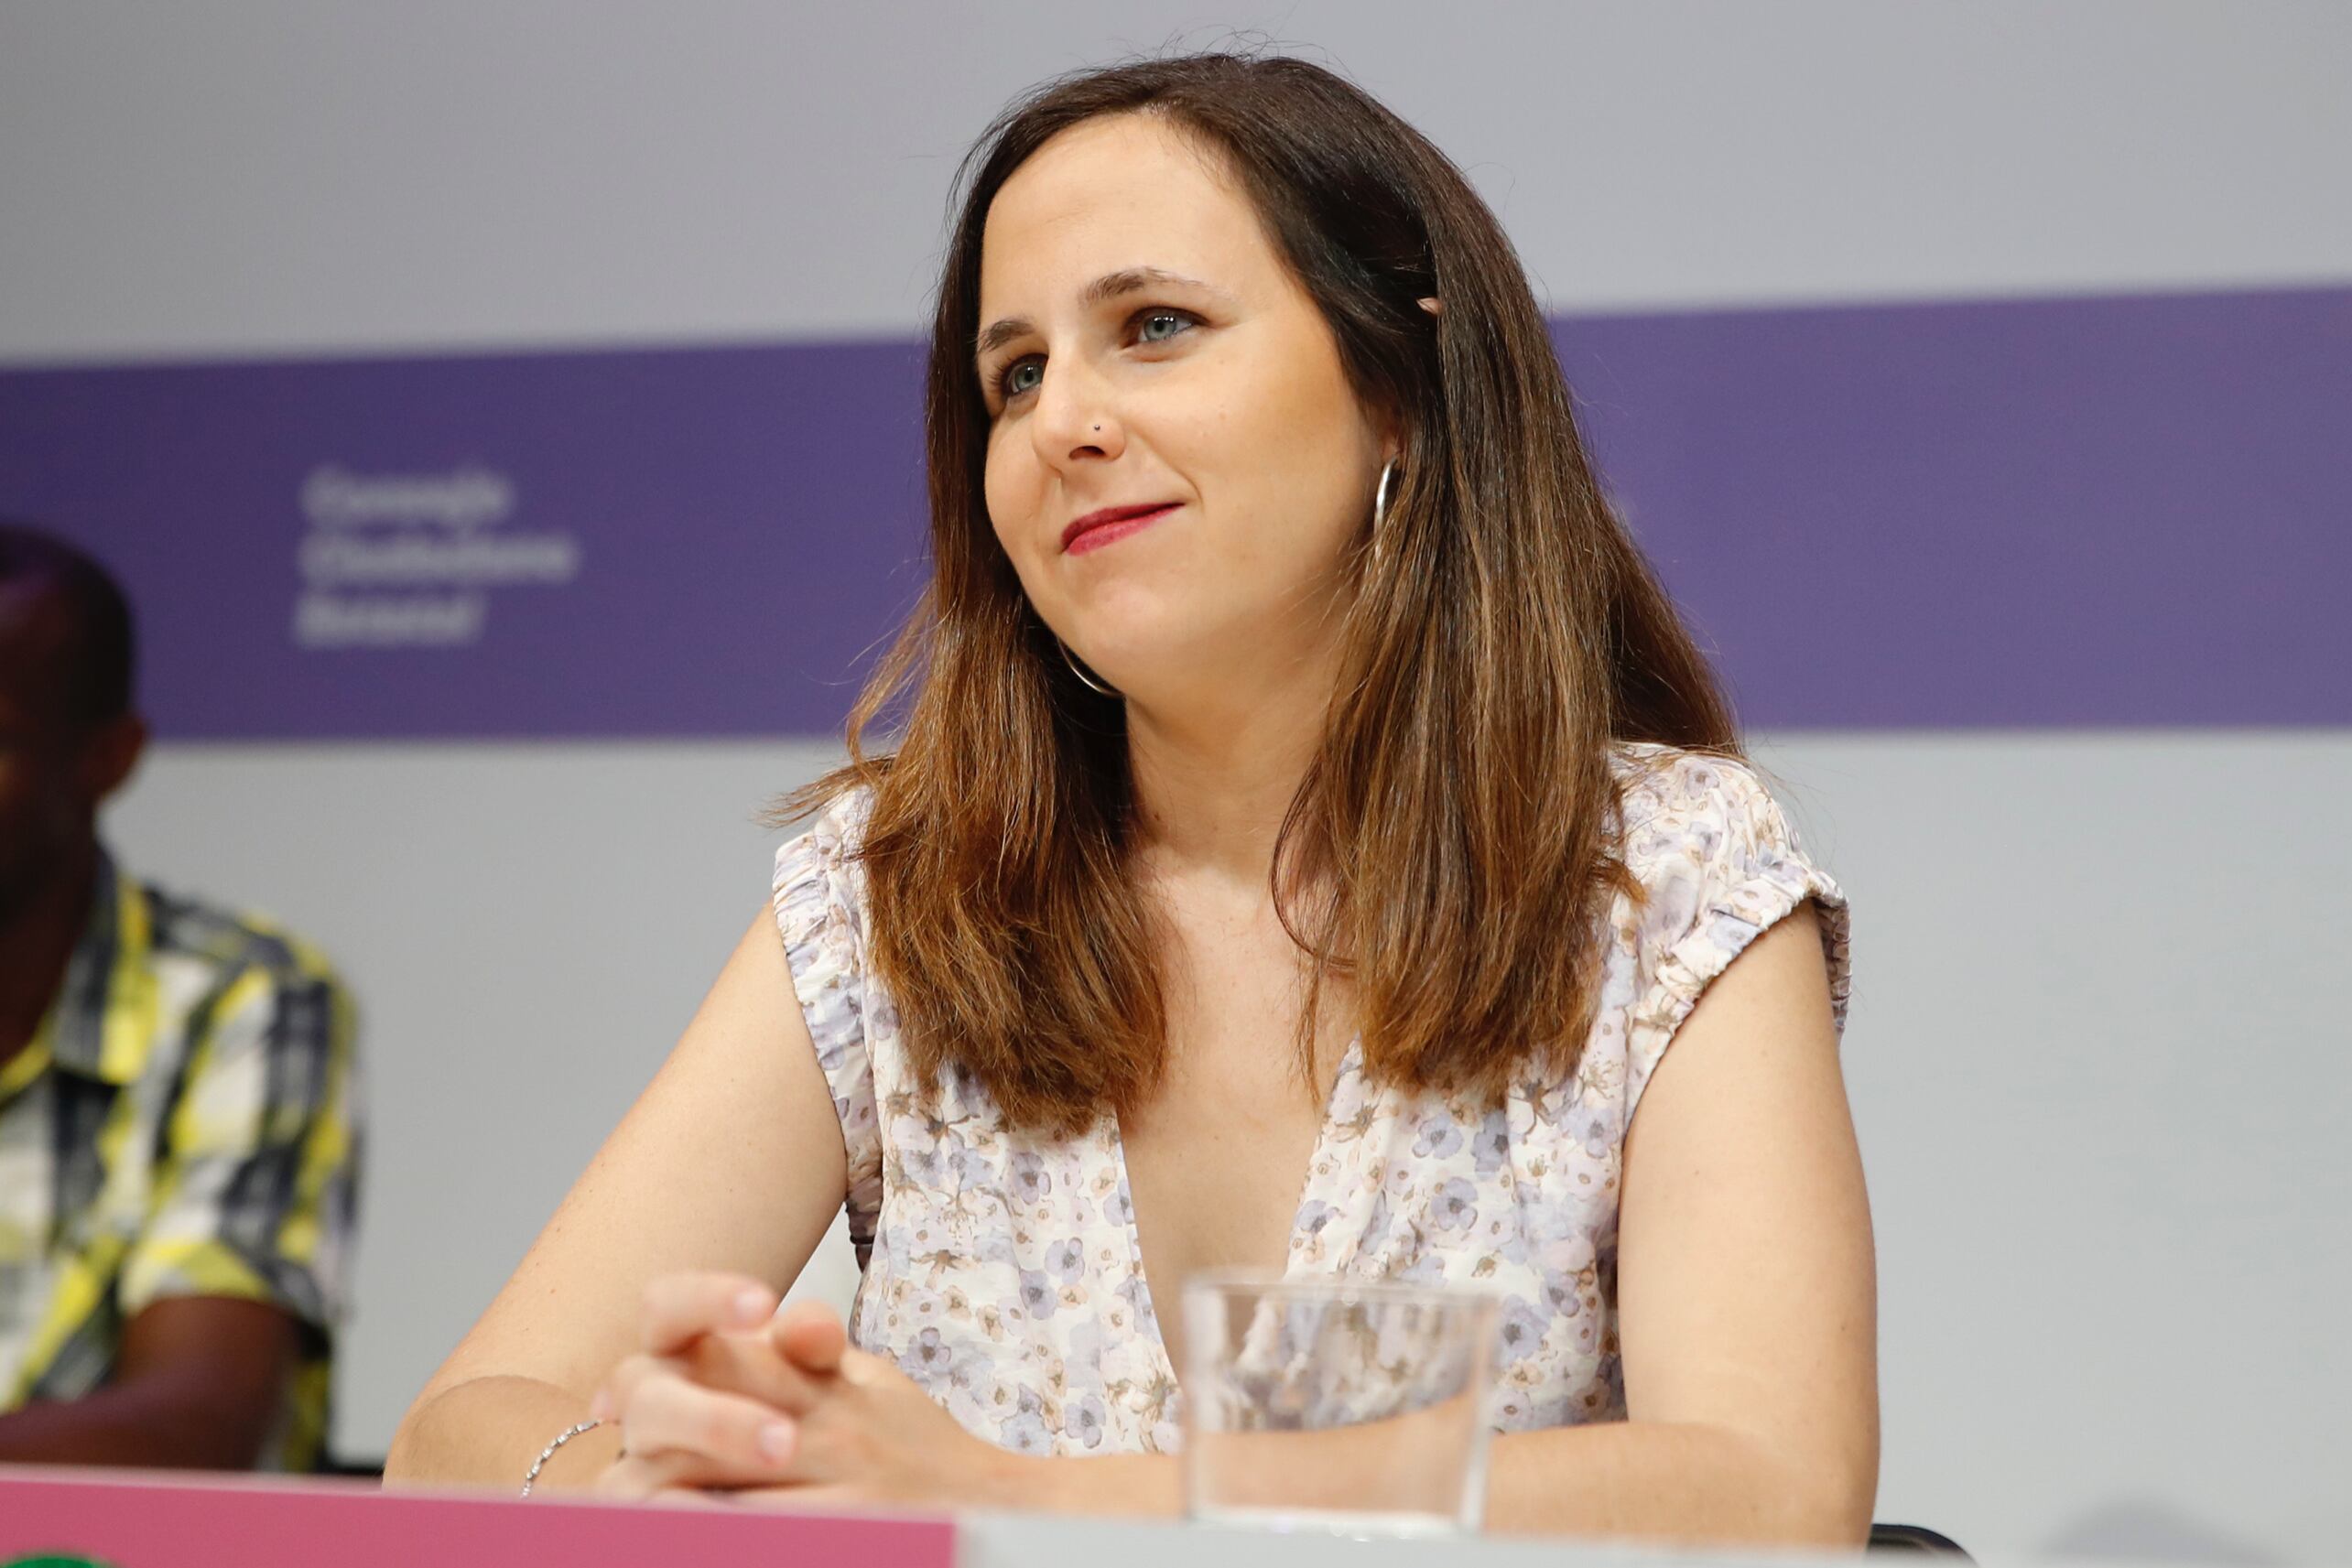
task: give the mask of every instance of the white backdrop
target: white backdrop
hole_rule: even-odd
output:
[[[913,332],[955,157],[1006,95],[1049,71],[1239,26],[1318,46],[1451,150],[1499,208],[1558,309],[2351,281],[2352,8],[2330,5],[899,5],[217,3],[198,10],[0,0],[0,362]],[[2249,733],[1935,735],[1768,736],[1761,750],[1858,909],[1859,990],[1847,1054],[1880,1225],[1888,1446],[1881,1513],[1936,1524],[1980,1551],[2054,1550],[2248,1562],[2342,1559],[2352,1382],[2335,1317],[2352,1283],[2342,889],[2352,884],[2352,735]],[[141,871],[281,914],[337,954],[363,995],[374,1104],[366,1227],[337,1429],[346,1451],[380,1451],[407,1399],[477,1311],[681,1024],[765,886],[759,805],[831,755],[814,742],[766,745],[160,747],[111,825]]]

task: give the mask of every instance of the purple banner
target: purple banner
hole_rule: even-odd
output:
[[[125,578],[143,617],[146,706],[174,739],[723,736],[837,732],[862,674],[923,582],[917,350],[885,342],[0,371],[0,510],[84,538]],[[1555,330],[1608,481],[1732,686],[1747,722],[1761,728],[2352,724],[2352,621],[2341,605],[2352,579],[2352,288],[2261,293],[1569,319]]]
[[[2345,726],[2352,717],[2352,288],[2263,293],[1785,310],[1563,321],[1554,330],[1607,481],[1731,687],[1744,720],[1758,727]]]
[[[540,354],[59,370],[0,374],[0,509],[81,536],[117,568],[136,600],[146,632],[145,699],[161,734],[180,739],[744,735],[837,730],[864,649],[911,606],[921,586],[919,427],[913,350],[904,344]]]

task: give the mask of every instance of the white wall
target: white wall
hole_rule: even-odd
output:
[[[2352,144],[2352,6],[2163,4],[1415,5],[1399,4],[898,5],[221,2],[201,9],[0,2],[0,362],[914,330],[954,157],[1004,96],[1041,74],[1231,23],[1321,45],[1469,167],[1562,309],[2352,280],[2342,148]],[[1859,990],[1847,1054],[1881,1227],[1888,1449],[1881,1515],[1934,1522],[1982,1551],[2076,1550],[2232,1561],[2342,1559],[2352,1379],[2335,1328],[2352,1164],[2335,1123],[2349,1095],[2340,889],[2352,884],[2352,738],[2342,734],[1915,735],[1775,736],[1765,751],[1858,905]],[[374,1100],[368,1222],[338,1434],[349,1450],[379,1450],[406,1399],[486,1298],[672,1037],[763,892],[769,838],[753,814],[830,754],[818,742],[765,746],[163,747],[113,820],[118,846],[144,871],[279,912],[340,956],[364,996]]]
[[[2352,1162],[2341,1132],[2352,1089],[2339,891],[2352,875],[2352,838],[2337,818],[2352,790],[2352,734],[1821,735],[1769,740],[1759,751],[1856,903],[1857,992],[1845,1055],[1881,1244],[1885,1461],[1881,1514],[1935,1522],[1973,1546],[2236,1561],[2343,1562],[2352,1508],[2340,1484],[2352,1451],[2352,1364],[2342,1356],[2342,1303],[2352,1292]]]
[[[786,333],[905,333],[920,318],[954,160],[1005,98],[1043,76],[1181,38],[1206,43],[1244,27],[1317,46],[1446,146],[1498,208],[1558,308],[2149,288],[2352,276],[2352,205],[2341,194],[2352,124],[2352,9],[2328,0],[2244,5],[2164,0],[1956,5],[1848,0],[1406,5],[1398,0],[1024,0],[1024,4],[780,4],[774,0],[404,0],[397,5],[233,0],[176,7],[16,0],[0,17],[0,358]]]

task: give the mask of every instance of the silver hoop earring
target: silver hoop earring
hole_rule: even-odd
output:
[[[1393,458],[1384,463],[1376,487],[1374,510],[1371,525],[1371,550],[1373,562],[1377,567],[1382,557],[1384,527],[1390,502],[1391,490],[1398,467],[1398,460]]]
[[[1122,693],[1100,680],[1077,660],[1066,643],[1057,635],[1055,640],[1062,657],[1075,677],[1091,690],[1108,698],[1118,700],[1122,697]]]

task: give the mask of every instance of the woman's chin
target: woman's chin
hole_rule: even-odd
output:
[[[1132,654],[1115,659],[1112,670],[1099,670],[1105,681],[1116,686],[1133,705],[1165,712],[1173,718],[1184,713],[1210,714],[1232,710],[1237,702],[1254,705],[1271,696],[1276,669],[1291,661],[1271,660],[1235,653],[1251,645],[1238,643],[1225,648],[1189,650],[1177,654]]]

